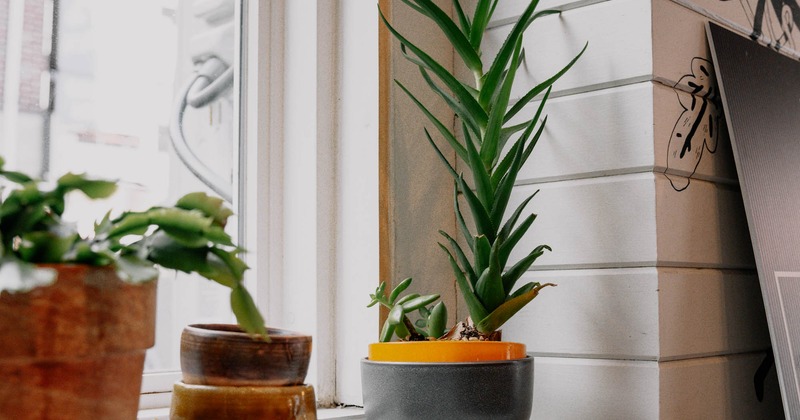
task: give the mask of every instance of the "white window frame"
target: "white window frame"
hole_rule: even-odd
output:
[[[378,284],[378,26],[375,5],[368,2],[319,2],[315,0],[242,0],[236,7],[236,20],[242,22],[242,39],[237,39],[236,58],[244,70],[234,78],[234,88],[241,86],[242,97],[233,114],[240,117],[239,184],[233,193],[242,226],[240,237],[248,251],[247,287],[252,291],[269,325],[312,334],[314,346],[308,382],[314,384],[320,406],[361,405],[360,359],[366,356],[367,344],[377,339],[378,311],[366,308],[367,295]],[[172,384],[181,378],[179,372],[145,374],[140,410],[169,407]]]

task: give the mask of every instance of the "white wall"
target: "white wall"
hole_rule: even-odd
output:
[[[561,7],[564,13],[545,17],[531,25],[524,42],[527,56],[514,90],[518,96],[562,67],[589,41],[589,48],[575,67],[556,84],[547,109],[548,125],[520,178],[512,202],[541,189],[528,210],[539,215],[518,252],[546,242],[554,250],[539,259],[527,276],[538,281],[555,281],[560,287],[547,289],[504,327],[504,339],[524,341],[537,360],[533,418],[778,418],[781,412],[776,376],[769,377],[766,402],[757,402],[751,380],[770,343],[731,152],[717,105],[710,105],[705,115],[687,108],[692,99],[689,83],[702,79],[695,58],[708,59],[703,23],[710,16],[740,30],[747,21],[740,1],[631,0],[584,1],[542,0],[543,7]],[[491,58],[528,2],[524,0],[500,1],[484,50],[484,57]],[[678,158],[687,125],[703,118],[684,160]],[[531,117],[537,104],[532,104],[518,118]]]

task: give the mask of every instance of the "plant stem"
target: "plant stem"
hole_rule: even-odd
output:
[[[425,337],[417,332],[415,326],[411,322],[408,317],[404,315],[403,318],[403,322],[409,332],[409,341],[424,341]]]

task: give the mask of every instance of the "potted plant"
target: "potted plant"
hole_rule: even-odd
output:
[[[514,25],[492,61],[484,61],[481,49],[482,40],[498,0],[477,0],[473,16],[467,16],[458,0],[453,1],[454,19],[429,0],[404,0],[403,2],[439,27],[474,77],[473,81],[463,82],[397,31],[379,10],[380,16],[387,29],[400,43],[404,57],[417,66],[426,83],[456,115],[461,127],[461,136],[434,116],[400,80],[395,82],[418,107],[468,170],[471,182],[456,170],[457,164],[447,159],[426,128],[424,135],[454,180],[454,209],[463,246],[450,234],[440,230],[444,244],[439,243],[452,267],[458,287],[469,311],[470,317],[445,333],[446,310],[441,302],[429,308],[439,295],[399,297],[412,281],[401,282],[387,297],[384,283],[371,296],[370,305],[381,304],[390,310],[382,331],[380,343],[371,344],[368,359],[361,362],[365,409],[369,418],[415,418],[423,411],[432,418],[529,418],[531,410],[533,379],[533,360],[526,355],[524,344],[501,342],[499,328],[550,284],[532,282],[518,287],[517,282],[538,257],[551,249],[545,244],[531,250],[520,260],[512,263],[509,258],[536,218],[535,214],[523,215],[527,205],[536,194],[532,194],[507,216],[509,200],[519,172],[531,154],[543,131],[547,118],[540,118],[554,82],[567,72],[585,51],[586,47],[557,73],[531,89],[512,104],[511,91],[518,69],[524,60],[523,34],[536,18],[560,12],[550,10],[535,12],[538,0],[531,1]],[[541,96],[535,115],[514,125],[511,120],[527,105]],[[469,209],[472,225],[467,223],[459,201],[459,194]],[[407,316],[415,310],[421,318],[412,324]],[[395,334],[402,342],[388,343]]]
[[[67,194],[78,191],[93,199],[106,198],[115,192],[115,182],[91,179],[83,175],[66,174],[49,187],[22,173],[6,170],[0,157],[0,177],[5,180],[0,200],[0,383],[0,413],[13,418],[136,418],[145,352],[154,342],[156,280],[159,266],[199,275],[231,288],[231,306],[241,328],[252,337],[267,337],[263,319],[243,284],[243,275],[247,267],[237,255],[240,251],[224,230],[228,218],[232,213],[221,200],[202,193],[186,194],[172,207],[155,207],[143,212],[126,212],[114,217],[109,213],[95,225],[94,234],[88,237],[81,236],[73,225],[63,220]]]

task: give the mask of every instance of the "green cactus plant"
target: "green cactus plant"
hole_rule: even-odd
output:
[[[84,175],[68,174],[60,177],[50,189],[24,173],[4,170],[4,161],[0,156],[0,177],[7,181],[0,197],[0,292],[20,293],[57,281],[54,270],[42,267],[37,264],[65,263],[98,266],[113,266],[122,280],[134,283],[149,281],[159,276],[157,266],[189,273],[196,273],[231,289],[230,303],[239,325],[251,334],[267,337],[263,319],[243,283],[244,272],[248,267],[238,256],[241,250],[224,230],[227,220],[233,213],[222,200],[202,193],[190,193],[179,199],[174,207],[154,207],[142,212],[126,212],[113,218],[110,213],[96,223],[93,237],[81,237],[74,226],[62,219],[68,192],[80,191],[92,200],[110,197],[116,190],[116,182],[88,178]]]
[[[481,47],[488,24],[499,0],[477,0],[471,19],[465,12],[459,0],[452,1],[455,18],[451,17],[431,0],[402,0],[405,4],[435,23],[451,43],[455,51],[472,74],[474,80],[467,82],[462,81],[394,28],[379,9],[380,17],[389,31],[401,44],[401,51],[406,59],[417,66],[425,82],[457,116],[462,134],[457,136],[454,129],[444,124],[408,89],[399,81],[394,81],[417,106],[471,174],[472,182],[466,181],[455,162],[449,161],[426,128],[424,135],[454,180],[454,208],[460,234],[467,246],[466,252],[452,234],[440,231],[446,245],[440,243],[453,269],[458,287],[468,308],[473,325],[480,333],[489,336],[538,295],[542,288],[554,285],[531,282],[517,288],[517,282],[538,257],[551,250],[548,245],[540,245],[529,251],[524,257],[507,268],[512,250],[519,244],[536,218],[535,213],[522,218],[525,208],[536,193],[527,198],[506,218],[509,200],[520,170],[530,156],[545,127],[547,117],[542,117],[542,112],[554,83],[571,68],[584,52],[588,44],[556,74],[540,83],[511,104],[512,87],[519,68],[524,60],[523,35],[535,19],[560,12],[551,10],[535,12],[539,0],[531,1],[512,28],[493,60],[485,68]],[[512,124],[511,119],[536,98],[540,98],[540,103],[533,117],[521,123]],[[469,208],[474,231],[469,228],[460,207],[459,194]]]

